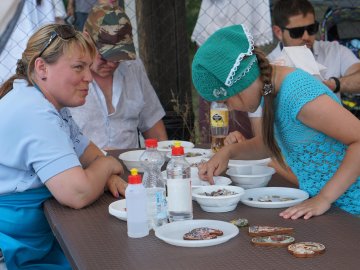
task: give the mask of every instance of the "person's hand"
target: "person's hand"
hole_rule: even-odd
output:
[[[304,219],[309,219],[313,216],[317,216],[321,215],[327,211],[331,206],[331,203],[322,196],[319,193],[318,195],[303,202],[297,205],[291,207],[283,211],[279,214],[282,218],[288,219],[290,218],[294,220],[299,218],[303,216]]]
[[[67,16],[74,16],[74,12],[75,14],[74,10],[74,6],[70,4],[68,4],[67,9]]]
[[[107,159],[108,162],[110,162],[112,171],[112,174],[117,175],[122,175],[124,173],[124,169],[121,163],[115,158],[111,156],[102,156],[102,157]]]
[[[125,190],[127,186],[128,185],[126,181],[125,181],[118,175],[112,175],[108,180],[106,184],[107,189],[110,191],[115,198],[119,198],[119,195],[125,196]]]
[[[238,131],[232,131],[234,132],[230,132],[226,137],[224,141],[224,145],[228,145],[244,141],[247,139],[242,135],[242,133]]]
[[[216,176],[221,174],[227,167],[229,159],[229,154],[226,148],[223,148],[213,156],[208,162],[200,164],[198,167],[198,174],[200,178],[207,181],[211,184],[214,184],[213,176]]]

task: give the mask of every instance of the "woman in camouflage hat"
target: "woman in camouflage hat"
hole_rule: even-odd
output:
[[[106,187],[116,196],[123,195],[127,183],[118,176],[123,172],[123,168],[117,160],[111,157],[105,157],[103,153],[81,133],[66,107],[78,106],[85,103],[89,83],[92,79],[90,69],[95,53],[95,49],[90,39],[67,25],[50,24],[42,27],[30,37],[22,57],[18,62],[16,73],[0,87],[0,112],[3,116],[0,121],[0,198],[0,246],[8,269],[71,269],[54,236],[46,220],[41,204],[49,198],[54,197],[62,204],[76,209],[81,208],[91,203],[101,195]]]
[[[296,219],[303,216],[305,219],[325,213],[333,204],[352,214],[360,215],[360,167],[360,123],[357,118],[343,108],[335,94],[321,82],[302,70],[288,67],[270,65],[264,54],[254,46],[252,37],[244,25],[235,25],[218,30],[198,49],[192,64],[192,76],[195,87],[201,96],[209,101],[225,102],[230,109],[250,112],[254,112],[262,101],[264,106],[262,129],[262,136],[238,144],[225,146],[208,162],[199,168],[199,176],[212,182],[214,175],[219,175],[226,169],[229,159],[262,159],[270,156],[285,166],[285,161],[297,177],[300,188],[308,192],[311,198],[280,213],[281,217]],[[353,126],[352,130],[347,130],[349,125]]]

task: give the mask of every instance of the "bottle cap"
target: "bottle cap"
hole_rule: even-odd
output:
[[[158,144],[158,143],[157,139],[150,138],[152,139],[146,139],[145,142],[145,147],[157,148]]]
[[[172,149],[172,156],[177,156],[184,155],[184,148],[185,147],[181,146],[181,142],[179,141],[175,141],[173,146]]]
[[[138,174],[138,170],[136,168],[132,168],[130,171],[131,175],[128,176],[128,184],[140,184],[142,183],[141,179],[141,175]]]

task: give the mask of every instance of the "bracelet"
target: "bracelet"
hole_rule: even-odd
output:
[[[337,93],[340,91],[340,80],[336,77],[330,77],[330,79],[333,79],[335,81],[336,87],[334,91],[332,92]]]

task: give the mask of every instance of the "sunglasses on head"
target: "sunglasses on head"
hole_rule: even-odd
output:
[[[75,37],[76,36],[76,32],[73,26],[71,25],[58,25],[51,33],[50,37],[48,41],[40,52],[38,57],[42,57],[41,56],[44,52],[52,43],[57,37],[59,37],[64,40],[68,40]]]
[[[290,31],[289,32],[290,37],[294,39],[297,39],[302,37],[305,31],[306,30],[309,35],[313,35],[317,33],[319,29],[319,22],[315,21],[315,23],[310,25],[300,27],[288,28],[284,27],[281,29],[286,30]]]

